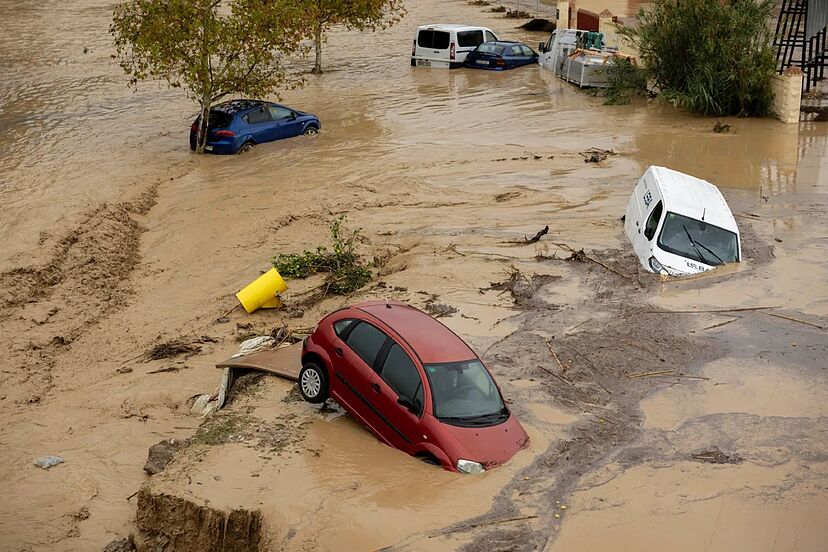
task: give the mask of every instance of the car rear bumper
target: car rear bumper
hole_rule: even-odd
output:
[[[240,145],[236,143],[236,140],[220,140],[216,141],[208,141],[205,147],[205,152],[219,154],[234,154],[239,150]],[[196,147],[196,138],[195,133],[191,133],[190,138],[190,149],[195,151]]]

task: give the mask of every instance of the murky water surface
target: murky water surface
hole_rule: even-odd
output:
[[[13,402],[16,389],[3,388],[0,406],[0,481],[9,499],[0,508],[0,549],[89,550],[128,533],[135,504],[123,500],[141,484],[146,447],[165,437],[190,432],[197,421],[183,414],[186,397],[213,390],[218,376],[211,364],[235,350],[231,338],[175,374],[148,374],[145,364],[123,377],[114,372],[160,334],[219,331],[209,325],[228,307],[227,299],[280,249],[299,250],[324,238],[324,220],[347,211],[376,243],[391,235],[398,251],[388,283],[438,293],[467,316],[446,322],[481,351],[514,329],[513,307],[495,292],[477,290],[503,278],[505,268],[481,259],[480,251],[512,256],[502,242],[523,238],[548,223],[555,239],[590,249],[626,248],[618,221],[632,186],[648,164],[666,165],[718,183],[747,232],[749,278],[726,279],[718,275],[665,283],[649,300],[667,308],[776,305],[814,316],[828,315],[828,234],[822,217],[828,185],[828,130],[824,124],[726,119],[733,132],[714,135],[711,121],[642,102],[608,108],[535,66],[504,73],[411,69],[408,53],[415,27],[426,22],[457,21],[486,24],[503,36],[535,44],[545,37],[514,29],[514,24],[459,1],[409,1],[409,14],[397,27],[376,33],[332,32],[325,53],[326,75],[309,77],[306,88],[284,94],[286,104],[319,114],[325,128],[319,137],[262,145],[246,156],[195,157],[185,142],[195,107],[179,93],[148,83],[131,92],[110,57],[110,1],[0,0],[3,17],[0,53],[0,271],[38,262],[89,207],[128,199],[152,182],[163,182],[159,204],[142,220],[141,263],[129,283],[133,299],[75,343],[54,369],[54,395],[38,408]],[[507,467],[475,480],[431,470],[379,444],[347,418],[312,424],[307,442],[324,454],[295,460],[255,482],[240,453],[238,472],[211,473],[207,462],[199,490],[216,503],[251,492],[274,515],[311,531],[323,526],[317,545],[333,551],[342,538],[356,549],[382,546],[411,534],[485,512],[498,491],[538,450],[526,451]],[[798,487],[785,487],[788,465],[669,469],[645,465],[581,489],[564,521],[555,549],[673,550],[677,533],[688,550],[762,549],[751,544],[776,539],[782,549],[818,550],[825,537],[816,520],[825,518],[824,468],[816,462],[812,477],[797,477]],[[704,368],[711,381],[654,395],[643,404],[648,429],[668,429],[703,415],[739,412],[765,416],[824,417],[824,382],[812,386],[774,365],[751,367],[724,362]],[[538,449],[560,438],[576,415],[534,403],[527,424]],[[545,293],[551,302],[588,308],[576,283],[565,280]],[[578,153],[592,146],[619,152],[600,168],[582,163]],[[33,459],[46,453],[64,453],[68,463],[48,472],[30,466]],[[308,497],[307,505],[285,513],[276,508],[278,492]],[[636,10],[636,2],[604,2],[593,7],[620,15]],[[724,511],[714,536],[692,528]],[[783,490],[779,504],[763,503],[761,485]],[[539,383],[518,377],[503,388],[532,389]],[[463,262],[437,254],[460,242]],[[89,519],[78,521],[77,511],[89,504]],[[48,323],[37,338],[53,339]],[[24,348],[29,335],[8,340]],[[378,530],[373,520],[379,514],[388,528]],[[753,253],[771,243],[774,253]],[[317,507],[323,519],[307,521]],[[2,374],[17,377],[11,365]]]

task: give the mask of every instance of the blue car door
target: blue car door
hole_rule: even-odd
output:
[[[263,105],[252,110],[243,117],[244,122],[247,123],[247,130],[257,144],[271,141],[277,139],[274,135],[274,131],[268,108]]]
[[[525,45],[521,45],[521,49],[523,53],[523,64],[530,64],[537,63],[537,54],[532,49]]]
[[[509,58],[507,62],[510,66],[515,67],[523,65],[527,63],[527,58],[524,54],[521,45],[513,45],[509,50]]]
[[[285,107],[273,104],[268,106],[271,118],[276,129],[277,139],[293,137],[302,134],[302,123],[298,121],[295,112]]]

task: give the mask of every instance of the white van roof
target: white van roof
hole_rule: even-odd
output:
[[[479,26],[473,26],[457,24],[431,24],[427,25],[418,26],[418,30],[427,29],[452,30],[458,31],[469,30],[475,30],[488,29],[487,27]]]
[[[644,175],[650,174],[654,183],[658,188],[664,200],[666,210],[700,220],[704,217],[704,221],[737,234],[739,233],[734,216],[718,188],[709,182],[668,168],[657,166],[650,166]]]

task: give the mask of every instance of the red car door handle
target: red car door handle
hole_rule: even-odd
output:
[[[342,348],[338,347],[335,348],[335,352],[339,357],[343,357],[344,356],[344,352]]]
[[[379,393],[381,390],[380,386],[376,383],[372,383],[371,386],[373,390],[377,393]]]

